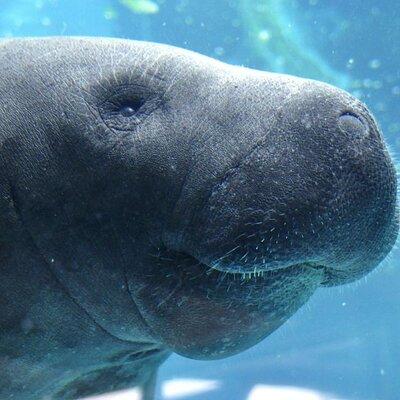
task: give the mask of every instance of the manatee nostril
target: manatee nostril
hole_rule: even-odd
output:
[[[361,117],[351,112],[344,112],[339,118],[338,125],[342,132],[346,133],[361,139],[368,137],[370,130],[368,122]]]

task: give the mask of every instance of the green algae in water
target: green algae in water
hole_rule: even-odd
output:
[[[328,82],[343,88],[348,88],[350,84],[350,77],[333,69],[316,51],[309,46],[299,31],[292,26],[288,10],[291,6],[291,0],[257,0],[253,1],[239,0],[239,6],[245,26],[247,27],[250,43],[256,56],[264,63],[266,68],[276,72],[283,72],[303,76]]]
[[[158,4],[150,0],[120,0],[120,3],[128,8],[128,9],[137,14],[155,14],[159,12],[159,8]]]

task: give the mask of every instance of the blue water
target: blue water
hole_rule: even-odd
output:
[[[345,88],[366,102],[375,114],[394,153],[400,153],[400,120],[399,116],[400,88],[400,2],[388,0],[153,0],[132,1],[138,7],[134,10],[118,0],[2,0],[0,4],[0,36],[79,35],[113,36],[161,42],[191,49],[227,62],[323,80]],[[400,283],[399,252],[395,251],[381,267],[361,282],[344,287],[319,290],[309,303],[280,329],[259,345],[244,353],[222,361],[202,362],[172,356],[160,370],[157,399],[254,400],[279,398],[271,390],[280,391],[285,400],[319,399],[300,393],[305,388],[320,394],[320,399],[372,400],[398,400],[400,395]],[[196,379],[193,383],[187,382],[185,388],[192,388],[192,393],[178,397],[180,385],[178,379]],[[292,387],[293,398],[282,394],[286,386]]]

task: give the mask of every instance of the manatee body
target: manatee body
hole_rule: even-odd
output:
[[[286,321],[321,286],[339,285],[358,279],[376,267],[393,246],[397,233],[396,174],[379,129],[365,106],[345,92],[319,82],[231,66],[191,52],[167,46],[114,39],[50,38],[6,40],[0,43],[0,190],[0,399],[71,399],[138,386],[143,389],[145,399],[151,399],[157,368],[171,352],[198,359],[215,359],[235,354],[259,342]]]

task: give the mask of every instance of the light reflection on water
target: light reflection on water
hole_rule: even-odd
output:
[[[246,399],[247,400],[265,400],[269,399],[274,400],[345,400],[312,390],[298,387],[279,386],[257,384],[251,390]],[[166,381],[162,384],[162,400],[188,399],[193,396],[198,395],[217,390],[223,387],[222,382],[213,380],[190,379],[174,379]],[[83,400],[142,400],[141,391],[133,388],[133,390],[124,391],[82,399]]]

